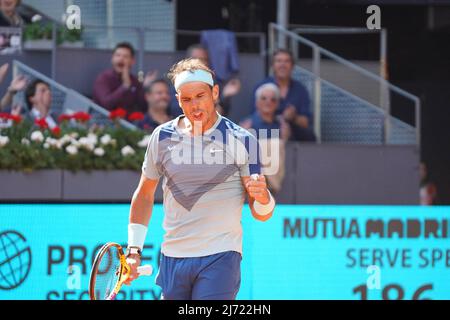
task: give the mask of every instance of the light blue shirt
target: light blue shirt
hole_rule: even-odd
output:
[[[259,149],[256,138],[247,131],[219,114],[215,124],[201,136],[193,137],[178,127],[179,121],[183,121],[184,114],[175,119],[156,128],[150,139],[142,169],[144,175],[150,179],[158,179],[163,176],[164,208],[164,217],[163,226],[165,233],[161,251],[164,255],[172,257],[199,257],[227,251],[236,251],[242,254],[242,240],[241,213],[245,198],[245,190],[241,181],[241,177],[261,172]]]

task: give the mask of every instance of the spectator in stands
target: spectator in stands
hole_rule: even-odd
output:
[[[26,86],[28,82],[27,78],[23,75],[17,75],[11,82],[5,93],[0,101],[0,111],[9,112],[14,115],[19,115],[25,110],[22,110],[22,106],[18,104],[11,107],[14,95],[18,92],[23,90]],[[5,79],[8,72],[9,67],[9,63],[4,63],[0,68],[0,84]]]
[[[161,124],[167,122],[173,118],[169,115],[169,105],[171,97],[168,83],[165,80],[159,79],[152,82],[146,91],[145,98],[147,102],[148,108],[144,118],[141,122],[138,123],[138,126],[146,131],[151,133],[155,128]]]
[[[428,172],[427,167],[425,163],[421,163],[420,166],[420,176],[421,180],[420,185],[420,201],[421,205],[433,205],[437,204],[437,200],[438,196],[437,188],[434,182],[430,181],[429,177],[428,176]]]
[[[284,165],[285,157],[285,142],[289,139],[290,133],[290,127],[281,115],[276,114],[280,101],[280,92],[278,87],[272,83],[267,83],[262,85],[257,89],[255,94],[256,106],[256,111],[247,119],[239,123],[243,128],[250,129],[254,129],[261,149],[262,163],[265,164],[269,163],[273,167],[279,167],[275,174],[267,174],[267,169],[263,164],[262,172],[266,175],[269,187],[272,192],[276,193],[280,190],[285,173]],[[274,153],[279,154],[278,163],[273,162],[278,158],[273,156]],[[279,150],[271,150],[275,146],[279,146]],[[277,143],[272,143],[275,138]],[[277,130],[276,134],[271,130]]]
[[[126,109],[128,112],[137,111],[145,112],[146,103],[145,103],[143,86],[131,72],[131,69],[135,63],[135,51],[131,44],[125,42],[121,42],[115,46],[111,60],[112,68],[104,71],[98,75],[95,81],[93,91],[93,98],[96,103],[110,111],[119,107]]]
[[[226,117],[229,114],[231,105],[231,97],[239,93],[241,86],[240,80],[236,78],[232,78],[224,83],[218,83],[220,90],[220,97],[218,102],[216,106],[218,112]],[[205,65],[209,66],[209,59],[208,52],[205,47],[199,44],[194,44],[187,49],[186,56],[188,58],[200,59]],[[172,97],[170,105],[170,113],[174,116],[181,115],[182,111],[175,96],[176,93],[174,88],[171,86],[171,95]]]
[[[18,92],[24,90],[28,82],[27,78],[23,75],[17,75],[11,82],[6,92],[0,101],[0,110],[5,110],[9,105],[10,107],[13,100],[14,95]],[[17,111],[21,112],[19,111],[21,110],[16,110]]]
[[[255,87],[255,92],[260,85],[267,83],[274,83],[280,88],[280,102],[277,113],[282,115],[284,119],[288,122],[291,128],[291,139],[298,141],[315,141],[315,136],[312,129],[312,115],[310,111],[310,99],[306,88],[298,81],[292,79],[292,72],[295,64],[293,56],[290,51],[283,49],[277,49],[272,56],[272,67],[274,75],[266,78]],[[255,99],[252,104],[255,111]]]
[[[186,52],[186,57],[188,57],[201,60],[207,67],[209,64],[209,59],[208,52],[206,48],[200,44],[192,44],[194,45],[189,46]]]
[[[0,0],[0,26],[5,27],[23,27],[25,23],[24,19],[17,13],[17,8],[20,4],[20,0]]]
[[[260,138],[259,131],[261,129],[268,130],[268,134],[267,138],[271,138],[270,133],[271,129],[279,130],[279,137],[284,140],[288,140],[291,133],[289,125],[282,116],[276,114],[279,107],[280,99],[280,92],[277,86],[272,83],[266,83],[257,88],[255,93],[256,107],[256,111],[251,116],[240,123],[241,126],[247,129],[252,128],[256,130],[258,140]]]
[[[9,63],[5,63],[0,66],[0,85],[3,82],[7,75],[9,67]]]
[[[32,81],[25,91],[25,97],[27,106],[29,110],[28,117],[31,121],[45,119],[50,129],[52,129],[57,126],[56,117],[50,113],[52,98],[50,86],[42,80],[38,79]]]

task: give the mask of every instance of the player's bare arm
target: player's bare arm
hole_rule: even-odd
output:
[[[266,221],[272,217],[274,209],[270,210],[270,212],[262,214],[258,213],[255,207],[255,201],[259,202],[260,205],[265,206],[269,206],[271,202],[271,197],[270,193],[267,188],[266,180],[264,175],[258,175],[257,181],[253,179],[249,176],[245,176],[241,178],[242,182],[244,186],[249,199],[249,204],[253,217],[258,220],[262,221]]]
[[[154,194],[159,180],[148,179],[145,175],[142,174],[138,186],[133,195],[131,203],[129,223],[132,224],[148,226],[151,217],[154,201]],[[127,260],[131,269],[130,275],[125,284],[129,285],[132,281],[138,277],[137,268],[140,264],[140,254],[128,254]]]

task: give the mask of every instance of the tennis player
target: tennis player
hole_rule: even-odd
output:
[[[140,258],[154,201],[154,195],[159,179],[163,177],[164,205],[164,219],[163,226],[165,233],[161,249],[160,267],[155,281],[162,289],[162,299],[189,300],[193,299],[234,300],[237,294],[241,283],[242,235],[241,216],[246,194],[253,217],[261,221],[267,221],[272,215],[276,203],[267,188],[265,176],[260,175],[261,169],[256,138],[247,131],[216,112],[215,103],[219,97],[219,87],[214,82],[214,73],[198,59],[185,59],[174,65],[168,74],[175,87],[179,104],[184,114],[156,128],[151,136],[143,163],[141,179],[132,199],[129,219],[127,257],[132,270],[127,285],[138,276],[136,270],[140,263]]]

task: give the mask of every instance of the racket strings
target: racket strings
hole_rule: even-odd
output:
[[[96,275],[94,290],[98,300],[105,300],[109,298],[113,292],[116,285],[120,277],[121,267],[119,250],[115,247],[109,247],[100,261]]]

